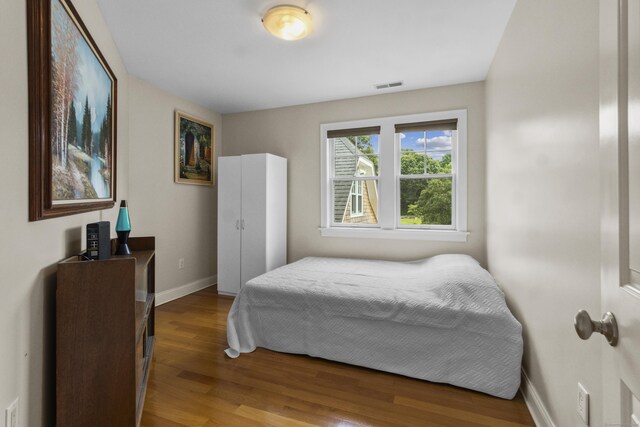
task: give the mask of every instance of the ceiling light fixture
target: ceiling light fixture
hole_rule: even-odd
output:
[[[280,5],[272,8],[267,11],[262,20],[264,26],[272,35],[285,40],[296,40],[301,39],[310,34],[312,27],[311,15],[305,10],[296,6]]]

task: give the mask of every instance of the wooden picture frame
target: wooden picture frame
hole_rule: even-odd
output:
[[[27,0],[28,75],[29,81],[29,220],[34,221],[91,211],[112,208],[116,200],[117,154],[117,79],[70,0]]]
[[[213,186],[215,178],[215,170],[216,166],[214,125],[180,111],[175,111],[175,127],[174,176],[175,182],[178,183]]]

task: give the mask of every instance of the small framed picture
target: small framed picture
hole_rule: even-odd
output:
[[[215,154],[214,129],[213,125],[182,112],[176,110],[175,115],[175,182],[180,183],[213,186],[215,173]]]

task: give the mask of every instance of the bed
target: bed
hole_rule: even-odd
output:
[[[280,352],[303,354],[436,382],[447,383],[508,399],[514,398],[520,384],[522,349],[522,328],[506,306],[504,295],[491,275],[472,258],[465,255],[440,255],[422,260],[406,262],[309,257],[266,273],[247,282],[233,302],[227,321],[228,356],[233,358],[261,347]]]

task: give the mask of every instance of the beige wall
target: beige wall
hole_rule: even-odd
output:
[[[221,116],[156,88],[131,76],[129,80],[130,132],[131,147],[130,152],[130,212],[133,230],[132,235],[155,235],[157,248],[156,277],[156,291],[160,292],[208,278],[216,273],[216,233],[217,193],[215,187],[181,184],[174,183],[174,110],[179,110],[214,125],[215,133],[214,141],[218,144],[221,139]],[[178,270],[178,258],[185,258],[185,269]]]
[[[486,84],[487,114],[487,251],[489,269],[506,292],[509,305],[524,326],[525,348],[524,367],[557,426],[583,425],[576,414],[577,381],[582,382],[591,393],[593,425],[601,425],[600,339],[596,337],[586,342],[579,340],[573,329],[573,317],[579,309],[585,308],[595,317],[600,314],[598,99],[598,3],[578,0],[520,0],[516,6],[492,65]]]
[[[0,169],[0,192],[3,201],[0,210],[0,222],[3,226],[0,250],[0,379],[0,426],[4,426],[4,410],[15,397],[20,396],[20,425],[31,427],[54,425],[54,298],[56,262],[85,248],[84,228],[87,223],[103,220],[117,221],[117,209],[28,223],[28,107],[26,5],[25,0],[3,0],[0,4],[0,53],[2,58],[0,86],[0,140],[3,146],[3,165]],[[133,225],[132,235],[157,235],[157,278],[159,292],[197,281],[205,281],[215,274],[215,189],[173,184],[173,111],[177,108],[214,123],[217,128],[216,140],[220,141],[220,116],[129,77],[95,0],[73,0],[74,4],[118,79],[118,153],[117,198],[129,200]],[[185,270],[177,270],[177,257],[185,257]]]
[[[413,91],[244,113],[223,115],[223,138],[222,155],[231,155],[266,152],[288,158],[288,260],[293,261],[312,255],[364,257],[383,259],[409,260],[446,252],[470,254],[484,264],[485,258],[484,207],[485,187],[485,114],[484,82]],[[468,108],[468,157],[469,161],[468,180],[468,228],[471,234],[467,243],[449,243],[424,241],[353,239],[321,237],[318,229],[320,225],[320,124],[342,121],[448,110]]]
[[[2,240],[0,247],[0,339],[0,426],[4,424],[4,410],[16,395],[20,397],[20,426],[52,426],[54,365],[52,366],[54,348],[52,329],[55,321],[52,303],[56,263],[63,258],[80,251],[85,237],[83,230],[87,223],[102,220],[116,221],[117,209],[28,223],[28,108],[26,4],[25,0],[3,0],[0,4],[0,55],[2,59],[0,85],[0,139],[3,149],[0,177]],[[94,0],[74,0],[74,4],[118,79],[118,157],[117,198],[128,198],[129,182],[128,174],[129,130],[127,93],[128,83],[127,73]]]

